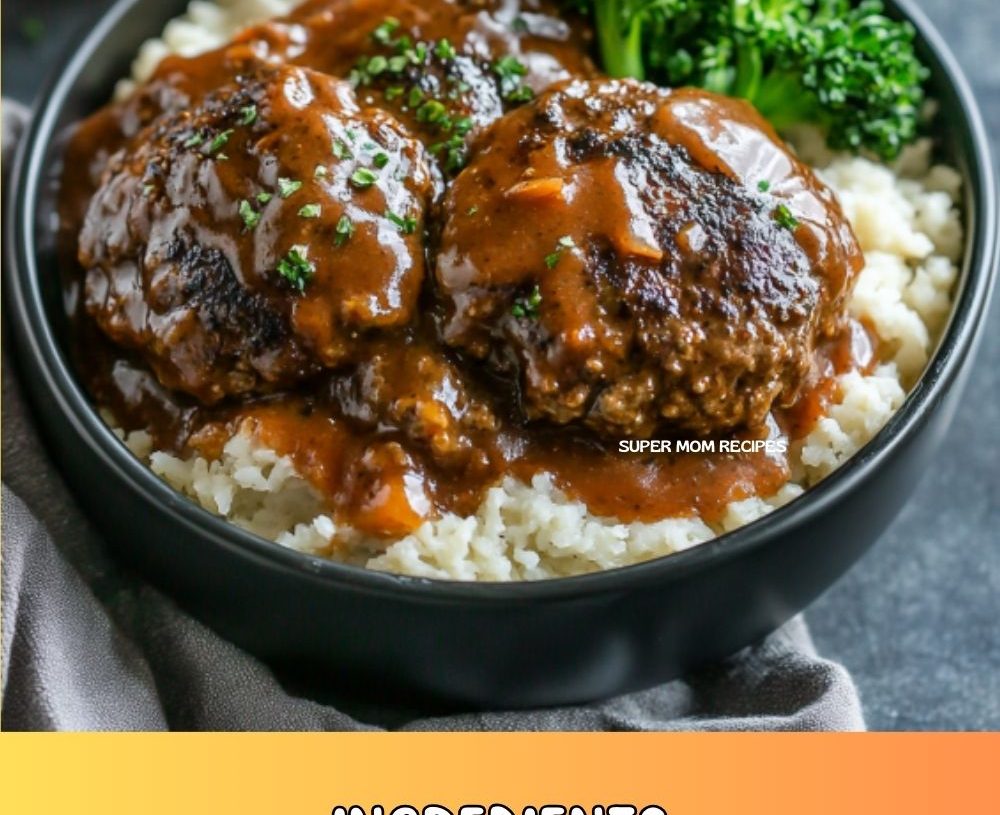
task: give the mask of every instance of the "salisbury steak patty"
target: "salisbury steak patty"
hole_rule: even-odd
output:
[[[79,241],[79,258],[86,271],[86,308],[114,341],[140,350],[165,386],[188,392],[204,402],[288,386],[320,370],[350,362],[360,333],[404,324],[411,320],[424,277],[422,223],[432,184],[423,149],[387,112],[359,108],[349,84],[305,69],[261,67],[206,96],[194,109],[168,112],[155,119],[109,161],[100,186],[91,200]]]
[[[477,143],[473,156],[448,193],[436,278],[443,309],[442,327],[446,342],[515,379],[526,418],[581,423],[610,436],[650,434],[657,425],[700,434],[761,425],[773,405],[790,404],[809,373],[816,340],[840,327],[845,299],[863,258],[833,195],[788,151],[761,117],[746,103],[691,89],[669,91],[630,81],[570,81],[496,122]]]

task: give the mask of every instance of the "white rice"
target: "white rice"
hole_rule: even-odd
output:
[[[838,398],[808,436],[792,448],[793,479],[774,496],[752,498],[730,504],[721,522],[710,524],[697,517],[628,524],[590,514],[585,505],[563,496],[547,474],[536,475],[530,485],[509,478],[489,491],[474,517],[463,518],[450,514],[424,524],[412,534],[390,545],[337,525],[324,511],[321,498],[296,472],[291,460],[261,446],[253,437],[242,432],[230,439],[218,461],[195,456],[184,460],[153,448],[147,432],[130,433],[124,441],[159,477],[207,509],[256,534],[302,552],[346,560],[375,569],[425,577],[499,581],[559,577],[627,565],[680,551],[752,522],[788,502],[836,469],[876,435],[903,402],[907,391],[920,376],[948,315],[964,235],[957,205],[961,177],[951,168],[930,163],[930,142],[910,146],[892,168],[864,158],[829,154],[816,133],[804,130],[791,136],[800,153],[836,192],[867,259],[850,304],[852,314],[874,326],[881,340],[881,363],[869,377],[853,371],[838,378]],[[168,52],[192,55],[225,43],[242,25],[291,10],[295,0],[219,0],[219,4],[195,1],[185,17],[169,22],[162,38],[145,43],[134,66],[133,80],[141,83]]]

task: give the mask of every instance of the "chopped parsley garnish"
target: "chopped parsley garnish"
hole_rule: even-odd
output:
[[[372,33],[372,39],[376,42],[385,45],[391,44],[391,39],[393,35],[399,28],[401,24],[398,19],[391,17],[387,17]]]
[[[410,91],[407,100],[409,107],[414,108],[421,104],[424,98],[424,92],[418,87],[414,86]]]
[[[314,219],[319,217],[321,213],[321,205],[314,203],[310,203],[301,207],[298,212],[299,217],[310,219]]]
[[[383,75],[398,76],[403,73],[409,64],[419,64],[423,62],[427,50],[423,46],[419,52],[411,50],[407,47],[402,50],[403,39],[395,44],[397,53],[391,56],[379,55],[360,57],[355,63],[349,75],[349,79],[353,87],[368,86],[377,78]]]
[[[512,304],[511,313],[518,318],[529,318],[534,319],[538,317],[542,298],[539,286],[535,285],[530,293],[527,297],[519,298]]]
[[[326,166],[320,164],[315,167],[314,172],[314,179],[321,179],[327,177],[329,172]]]
[[[252,104],[240,109],[240,115],[239,124],[242,126],[248,126],[253,124],[257,120],[258,112],[256,105]]]
[[[556,249],[545,257],[544,261],[547,268],[552,269],[557,265],[565,249],[575,248],[575,244],[572,238],[568,235],[562,237],[558,240]]]
[[[466,213],[469,217],[474,216],[478,213],[479,209],[477,206],[472,206],[468,208]]]
[[[464,167],[467,158],[466,147],[465,143],[461,137],[456,135],[445,141],[434,144],[430,148],[431,154],[436,154],[443,153],[445,157],[444,166],[448,172],[456,173]]]
[[[315,266],[308,258],[308,247],[297,245],[291,248],[286,256],[277,263],[277,272],[294,287],[303,292],[307,284],[315,274]]]
[[[358,168],[350,178],[351,183],[356,187],[360,189],[365,189],[374,185],[378,179],[378,175],[370,169],[364,168]]]
[[[333,154],[337,159],[342,160],[352,158],[352,152],[346,143],[343,140],[337,139],[332,142],[332,150]]]
[[[511,23],[511,30],[517,33],[526,33],[529,29],[528,23],[525,18],[519,15],[514,18]]]
[[[227,129],[215,136],[209,145],[208,152],[211,155],[218,153],[228,142],[234,131],[231,129]]]
[[[531,101],[534,97],[534,93],[531,88],[525,85],[521,85],[508,93],[504,96],[505,101],[513,103],[519,103]]]
[[[256,196],[256,200],[263,205],[269,203],[273,196],[270,192],[259,192]]]
[[[770,188],[770,182],[765,179],[761,179],[757,185],[757,189],[761,192],[767,192]]]
[[[417,112],[417,117],[418,121],[434,124],[441,123],[447,116],[447,109],[444,104],[434,98],[421,104]]]
[[[492,67],[493,71],[500,80],[500,94],[505,101],[514,102],[521,102],[528,101],[533,97],[533,93],[529,87],[522,85],[522,79],[527,73],[527,67],[512,55],[507,55],[495,61]]]
[[[506,55],[497,60],[493,64],[493,72],[502,79],[506,79],[514,77],[520,77],[526,75],[527,71],[526,66],[522,63],[513,55]]]
[[[285,178],[278,178],[278,188],[279,196],[283,199],[287,199],[302,187],[302,182],[297,180]]]
[[[195,132],[183,143],[183,147],[190,148],[201,145],[204,141],[204,135],[199,132]]]
[[[785,204],[779,204],[774,211],[774,216],[779,225],[788,230],[793,231],[799,226],[799,222],[793,215],[789,209]]]
[[[391,222],[405,235],[410,235],[415,232],[418,224],[417,218],[411,215],[400,216],[390,210],[385,212],[385,217]]]
[[[343,215],[338,221],[335,228],[335,237],[334,242],[337,247],[343,246],[354,234],[354,227],[353,223],[347,215]]]
[[[379,55],[370,58],[366,65],[367,72],[369,76],[374,77],[379,75],[385,71],[388,67],[388,61],[386,57]]]
[[[239,207],[238,211],[241,218],[247,231],[252,231],[259,223],[262,215],[254,209],[249,201],[244,199],[239,202]]]
[[[424,66],[429,55],[443,62],[455,60],[460,52],[449,39],[415,43],[406,35],[396,37],[399,21],[389,17],[371,35],[375,41],[394,50],[393,54],[360,57],[354,65],[349,78],[355,87],[371,85],[378,76],[387,81],[383,94],[386,101],[398,101],[403,111],[412,111],[418,121],[441,134],[454,134],[462,138],[471,132],[475,124],[472,118],[455,110],[452,102],[471,89],[459,76],[447,75],[440,82],[441,87],[429,88],[409,72],[410,66]],[[505,97],[531,98],[530,89],[520,89],[521,77],[527,73],[525,66],[514,57],[504,57],[492,65],[500,79]],[[452,173],[465,165],[465,147],[447,140],[437,150],[445,152],[447,168]],[[388,158],[382,154],[373,154],[378,145],[364,149],[372,153],[375,169],[381,169],[388,164]]]
[[[434,53],[440,60],[447,61],[454,59],[458,53],[448,39],[444,38],[437,42],[434,49]]]

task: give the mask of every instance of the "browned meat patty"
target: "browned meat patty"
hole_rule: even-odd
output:
[[[498,121],[477,142],[469,164],[449,189],[436,272],[445,341],[513,380],[526,418],[583,423],[606,436],[647,435],[660,426],[697,435],[762,425],[772,405],[790,404],[809,373],[816,339],[839,328],[846,296],[862,261],[858,246],[832,194],[791,155],[766,122],[746,103],[695,90],[668,91],[631,81],[566,82]]]
[[[402,325],[411,320],[425,274],[422,227],[432,185],[424,151],[387,112],[360,108],[348,83],[303,69],[268,67],[206,95],[194,109],[162,114],[111,159],[90,205],[79,241],[79,259],[86,271],[86,306],[104,332],[118,343],[140,350],[165,386],[187,392],[205,402],[289,386],[318,371],[350,361],[359,333]]]

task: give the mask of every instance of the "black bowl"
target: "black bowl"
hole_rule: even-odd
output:
[[[967,230],[963,267],[949,326],[925,374],[897,414],[869,445],[837,472],[790,505],[745,528],[685,552],[639,565],[592,575],[531,583],[491,585],[422,580],[371,572],[295,553],[228,525],[174,492],[129,454],[98,417],[72,372],[52,227],[55,176],[65,129],[108,99],[115,79],[126,74],[137,45],[182,9],[182,1],[122,0],[101,20],[57,74],[20,149],[15,204],[9,209],[9,256],[4,273],[7,311],[23,376],[44,434],[81,502],[121,555],[222,635],[265,659],[307,671],[314,684],[362,687],[379,695],[414,694],[465,705],[517,707],[577,702],[653,685],[760,638],[809,604],[874,543],[905,502],[941,440],[958,400],[982,326],[996,266],[997,208],[988,145],[976,104],[952,56],[923,15],[906,0],[889,4],[917,26],[921,56],[932,70],[930,93],[940,104],[938,150],[963,173]]]

